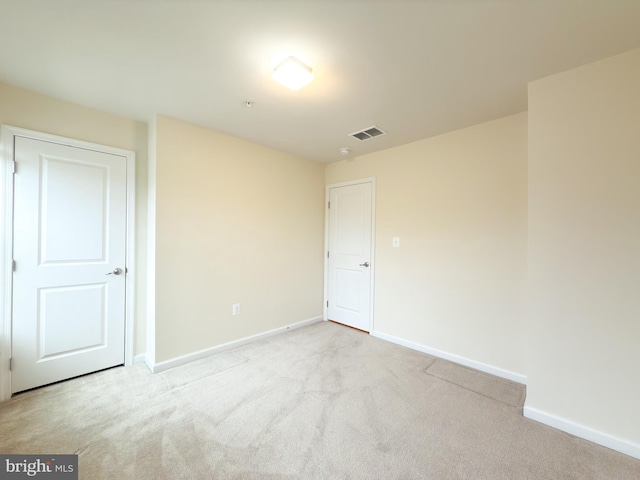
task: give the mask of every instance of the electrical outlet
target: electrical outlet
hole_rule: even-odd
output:
[[[392,245],[394,248],[398,248],[400,245],[400,238],[398,237],[393,237],[392,244]]]
[[[233,304],[232,311],[233,316],[239,315],[240,313],[240,304]]]

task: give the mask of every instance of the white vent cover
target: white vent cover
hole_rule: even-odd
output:
[[[386,133],[376,126],[373,126],[366,129],[349,134],[349,135],[362,141],[370,139],[374,137],[382,135]]]

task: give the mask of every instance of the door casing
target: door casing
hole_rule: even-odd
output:
[[[127,164],[126,196],[127,200],[126,223],[126,258],[127,278],[125,296],[125,367],[132,364],[134,355],[135,267],[135,152],[131,151],[6,125],[1,125],[0,130],[0,186],[2,194],[0,196],[0,363],[0,402],[11,397],[11,374],[10,367],[12,332],[11,328],[12,320],[13,226],[13,201],[14,139],[18,136],[124,156]]]
[[[375,259],[375,234],[376,230],[375,226],[376,186],[376,177],[367,177],[367,178],[326,185],[325,196],[325,236],[324,259],[324,290],[323,313],[323,320],[328,321],[328,312],[327,303],[329,299],[329,291],[328,287],[329,273],[329,262],[327,253],[329,250],[329,213],[328,204],[330,196],[330,190],[333,188],[356,185],[364,183],[370,183],[372,191],[372,199],[371,207],[372,211],[371,228],[371,259]],[[376,262],[371,260],[370,287],[370,308],[369,331],[371,335],[374,331],[374,304],[375,268]]]

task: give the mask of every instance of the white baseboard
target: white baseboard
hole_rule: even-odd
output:
[[[627,455],[635,458],[640,459],[640,445],[619,438],[564,418],[545,412],[529,406],[525,406],[523,412],[525,417],[539,422],[581,438]]]
[[[139,364],[143,363],[152,373],[153,370],[151,364],[146,354],[137,354],[139,355],[135,355],[133,361],[133,365]]]
[[[426,346],[407,340],[377,331],[375,331],[370,334],[375,337],[431,355],[462,365],[496,376],[503,378],[525,385],[527,384],[527,376],[507,370],[454,354],[430,347]]]
[[[133,359],[133,364],[145,363],[146,359],[146,355],[144,354],[137,354],[139,355],[135,355]]]
[[[146,355],[145,355],[143,360],[145,365],[149,370],[152,374],[154,371],[154,365],[150,358]]]
[[[322,321],[322,316],[318,316],[310,319],[305,320],[258,334],[240,339],[220,345],[215,346],[178,357],[153,364],[145,361],[148,367],[153,373],[157,373],[207,357],[211,355],[235,348],[288,331],[299,328]]]

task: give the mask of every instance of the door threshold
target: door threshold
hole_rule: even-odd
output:
[[[344,324],[334,320],[328,319],[328,321],[341,326],[345,327],[364,333],[368,334],[371,332],[361,329],[348,325]]]
[[[124,364],[117,365],[101,369],[96,371],[90,372],[72,377],[49,383],[17,392],[12,393],[12,398],[18,395],[20,395],[55,385],[67,382],[83,377],[87,377],[108,370],[124,367]]]

